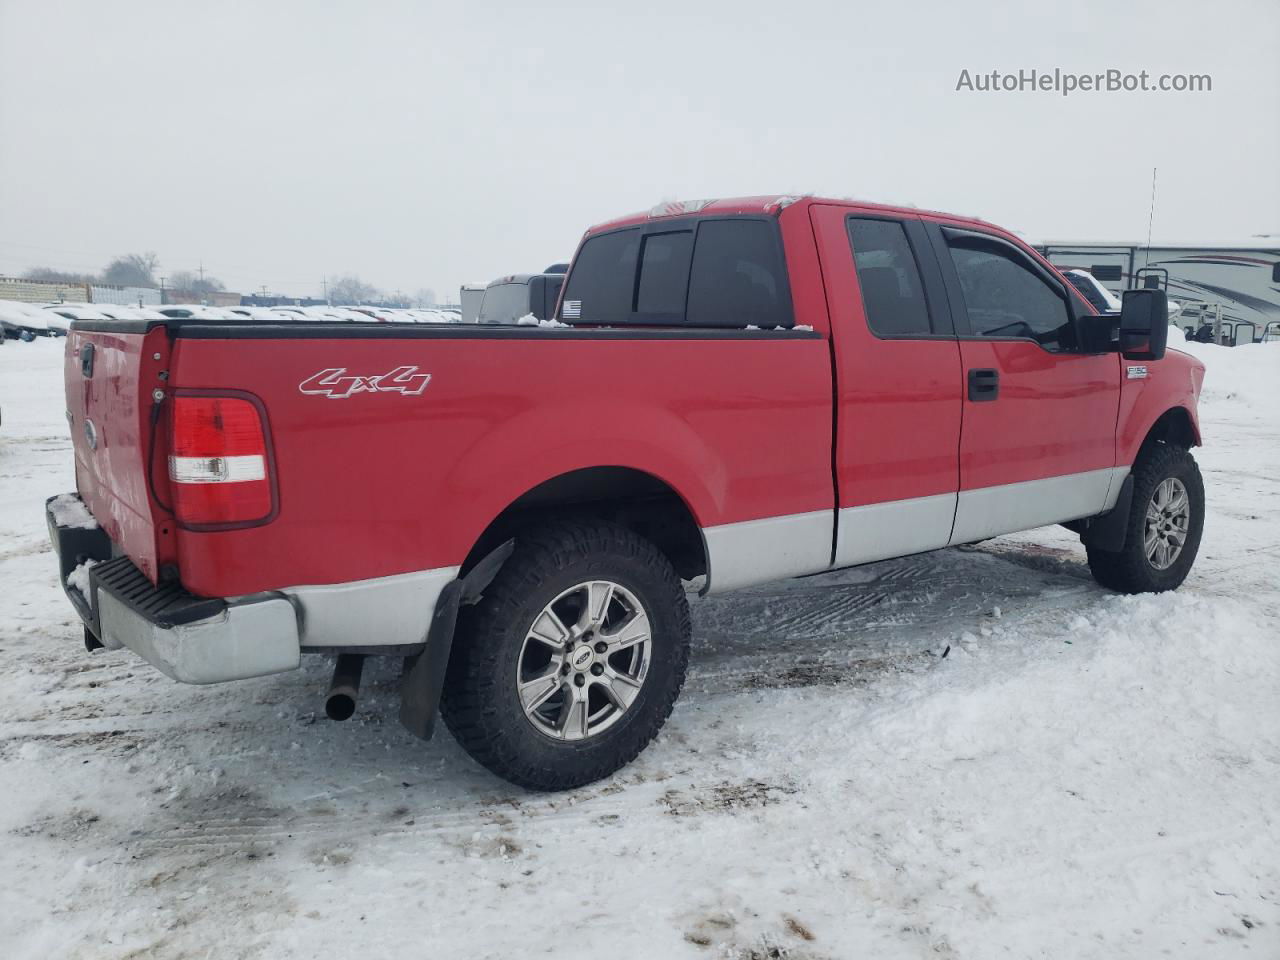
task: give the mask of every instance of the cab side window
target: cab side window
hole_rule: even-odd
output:
[[[1020,256],[1003,244],[965,235],[948,237],[948,244],[962,290],[972,336],[999,339],[1024,338],[1033,340],[1046,350],[1057,352],[1071,347],[1074,342],[1074,331],[1067,305],[1060,291],[1051,285]]]
[[[932,333],[929,314],[918,268],[903,225],[897,221],[851,217],[846,221],[867,322],[872,332],[881,337],[903,337],[926,336]]]

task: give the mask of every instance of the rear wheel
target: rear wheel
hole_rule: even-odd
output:
[[[481,764],[511,782],[534,789],[568,789],[605,777],[631,761],[655,736],[669,714],[684,680],[691,631],[687,599],[669,560],[651,543],[619,525],[586,521],[541,528],[517,538],[515,550],[476,606],[462,611],[441,705],[443,718],[459,743]]]
[[[1185,579],[1196,558],[1203,528],[1205,505],[1203,483],[1198,467],[1190,452],[1182,448],[1162,443],[1153,443],[1143,449],[1133,470],[1133,494],[1123,549],[1117,552],[1104,551],[1094,547],[1087,547],[1088,561],[1095,580],[1103,586],[1124,593],[1160,592],[1177,588]]]

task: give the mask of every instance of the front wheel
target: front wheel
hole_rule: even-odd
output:
[[[477,605],[462,612],[441,703],[442,717],[457,740],[473,758],[504,779],[532,789],[553,790],[573,788],[603,778],[631,761],[651,741],[668,717],[685,677],[691,630],[688,606],[681,583],[669,561],[653,544],[617,524],[585,521],[544,527],[517,537],[515,549]]]
[[[1087,547],[1089,566],[1096,581],[1103,586],[1124,593],[1160,592],[1175,589],[1185,580],[1195,560],[1203,531],[1205,504],[1203,482],[1196,462],[1188,450],[1157,442],[1143,450],[1133,470],[1133,493],[1123,548],[1117,552],[1104,551],[1095,547]]]

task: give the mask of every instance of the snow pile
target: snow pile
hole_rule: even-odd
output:
[[[569,327],[570,325],[551,318],[540,319],[531,313],[518,317],[515,322],[519,325],[537,326],[544,328],[562,328]]]
[[[76,529],[97,529],[99,524],[79,497],[73,494],[62,494],[55,497],[50,503],[50,510],[58,527]]]
[[[1256,343],[1232,347],[1188,341],[1182,331],[1170,327],[1169,346],[1199,359],[1207,367],[1202,396],[1203,403],[1234,405],[1260,413],[1265,410],[1275,417],[1277,395],[1280,391],[1280,342]]]
[[[99,562],[92,559],[87,559],[76,566],[69,574],[67,579],[68,585],[75,589],[88,604],[92,606],[92,593],[90,587],[89,570]]]

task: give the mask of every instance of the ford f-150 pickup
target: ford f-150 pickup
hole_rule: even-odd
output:
[[[1168,326],[1162,291],[1127,291],[1120,316],[1099,316],[1055,268],[1015,236],[984,221],[811,196],[672,203],[587,230],[567,274],[553,326],[274,324],[246,320],[74,321],[66,346],[66,405],[74,443],[76,491],[51,498],[46,513],[66,592],[84,622],[87,647],[128,648],[180,682],[215,683],[294,669],[305,652],[337,656],[329,715],[351,714],[365,655],[405,658],[400,719],[418,737],[430,737],[437,712],[475,760],[530,789],[562,789],[605,777],[639,754],[664,724],[684,680],[691,633],[688,597],[962,544],[1043,525],[1064,524],[1081,536],[1096,581],[1119,592],[1168,591],[1185,579],[1201,540],[1205,491],[1190,448],[1201,443],[1196,410],[1204,366],[1165,345]]]

